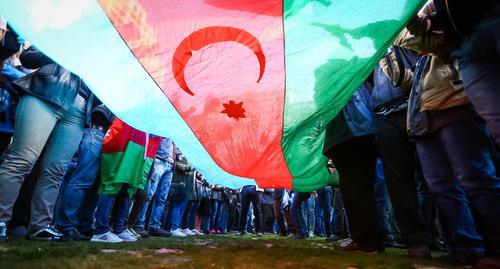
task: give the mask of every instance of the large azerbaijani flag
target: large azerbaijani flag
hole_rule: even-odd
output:
[[[1,0],[0,11],[18,32],[59,63],[82,77],[96,95],[118,116],[133,127],[143,131],[172,138],[190,160],[212,183],[233,187],[257,183],[262,187],[284,187],[304,191],[314,190],[331,180],[322,151],[326,125],[340,110],[371,71],[398,33],[423,4],[420,0],[144,0]]]

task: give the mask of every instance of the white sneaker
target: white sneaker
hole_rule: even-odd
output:
[[[118,234],[118,237],[122,239],[123,241],[128,242],[133,242],[137,241],[137,238],[135,237],[130,233],[126,230],[125,229],[122,233]]]
[[[188,236],[184,233],[182,231],[180,228],[178,228],[176,229],[172,231],[171,230],[172,236],[177,237],[186,237]]]
[[[103,234],[94,234],[91,239],[91,242],[113,243],[120,243],[124,241],[117,235],[109,231],[107,233]]]
[[[197,235],[190,230],[186,228],[187,229],[183,229],[182,232],[189,236],[192,236]]]
[[[205,234],[200,231],[196,229],[194,229],[190,231],[196,235],[203,235]]]
[[[142,237],[133,230],[134,229],[129,228],[125,230],[125,231],[138,240]]]

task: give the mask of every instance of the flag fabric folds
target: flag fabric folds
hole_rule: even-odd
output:
[[[145,185],[157,151],[160,145],[161,137],[152,137],[148,134],[137,130],[128,125],[117,117],[109,129],[103,142],[101,166],[101,178],[100,193],[109,194],[118,194],[124,184],[128,184],[129,195],[132,195],[138,188],[143,190]]]
[[[341,0],[188,0],[182,1],[126,0],[60,0],[4,1],[0,5],[8,20],[19,33],[59,63],[82,77],[96,95],[121,119],[137,129],[173,139],[197,169],[213,183],[235,188],[257,182],[258,186],[294,188],[299,191],[312,191],[330,182],[332,178],[326,166],[327,159],[321,154],[326,125],[348,101],[352,94],[365,79],[401,29],[423,4],[422,0],[383,0],[363,1]],[[45,11],[41,15],[37,6],[43,6]]]

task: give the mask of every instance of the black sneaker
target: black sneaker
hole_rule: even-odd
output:
[[[147,238],[149,235],[148,231],[142,227],[135,227],[131,229],[135,230],[133,231],[136,233],[142,238]]]
[[[326,237],[325,240],[328,241],[336,241],[341,240],[334,235],[330,235]]]
[[[409,246],[407,250],[409,256],[413,258],[431,259],[431,251],[428,245],[426,244],[414,244],[410,246]]]
[[[46,226],[46,227],[37,231],[32,233],[28,233],[28,236],[27,234],[29,240],[52,241],[58,241],[62,240],[64,235],[61,233],[56,229],[50,226]]]
[[[149,236],[156,237],[171,237],[172,235],[172,233],[163,229],[159,228],[158,229],[150,228],[148,234],[149,232]]]
[[[384,252],[384,248],[382,247],[377,247],[371,246],[361,245],[353,241],[349,241],[351,242],[345,242],[345,244],[340,243],[336,248],[337,249],[343,251],[350,251],[362,253],[367,254],[374,254]]]
[[[297,234],[292,234],[294,235],[290,238],[295,239],[306,239],[307,237],[306,235],[299,233],[295,233]]]
[[[454,266],[469,266],[474,265],[479,261],[481,257],[474,256],[472,255],[468,255],[460,253],[454,253],[450,254],[439,257],[438,256],[438,260],[450,264]]]
[[[0,243],[6,242],[7,236],[7,226],[5,222],[0,222]]]
[[[68,232],[65,232],[63,237],[62,240],[65,241],[90,241],[91,237],[85,235],[75,230],[72,230]]]

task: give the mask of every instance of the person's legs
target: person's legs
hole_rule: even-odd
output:
[[[140,212],[139,212],[135,226],[138,228],[145,228],[148,211],[148,209],[156,194],[158,186],[160,183],[162,177],[165,173],[166,170],[165,161],[155,158],[154,163],[151,169],[150,175],[144,191],[147,196],[146,200],[145,200]],[[163,209],[162,212],[163,214]],[[150,219],[151,221],[151,216]]]
[[[95,228],[94,235],[101,235],[106,233],[110,231],[110,222],[109,224],[110,215],[116,196],[117,195],[101,194],[98,198],[97,202],[97,206],[95,214]]]
[[[326,236],[329,237],[333,235],[332,218],[332,209],[333,211],[332,202],[332,189],[328,187],[329,188],[325,188],[322,190],[317,192],[318,194],[319,208],[321,208],[320,212],[323,221],[322,222],[324,225],[324,231]]]
[[[453,173],[458,180],[466,195],[478,230],[482,236],[486,247],[487,255],[500,258],[500,178],[496,176],[497,172],[492,157],[492,153],[494,150],[494,144],[491,140],[482,120],[477,119],[457,122],[449,125],[441,130],[440,135],[440,142],[451,165]]]
[[[253,206],[251,202],[250,201],[249,209],[246,218],[247,218],[247,222],[246,231],[250,233],[255,233],[255,223]]]
[[[60,200],[60,208],[58,216],[55,221],[56,227],[64,233],[74,230],[78,230],[79,222],[79,212],[87,205],[83,201],[91,202],[86,198],[90,193],[95,184],[100,167],[102,143],[105,133],[97,129],[87,129],[80,144],[78,156],[79,161],[73,171]]]
[[[287,233],[286,227],[285,224],[285,219],[282,207],[282,203],[281,199],[277,199],[279,200],[274,200],[274,211],[279,228],[279,231],[281,235],[286,235]]]
[[[463,44],[461,49],[457,54],[459,61],[459,70],[463,80],[465,92],[478,113],[482,117],[486,120],[488,127],[498,146],[500,144],[500,107],[498,104],[500,100],[500,91],[498,91],[498,85],[500,85],[500,64],[497,60],[500,54],[500,19],[498,14],[487,17],[474,32]]]
[[[41,164],[41,169],[32,200],[30,223],[28,230],[32,232],[39,230],[53,223],[53,216],[54,208],[64,174],[67,166],[77,149],[83,134],[85,115],[84,116],[85,102],[82,98],[77,98],[72,108],[67,112],[63,116],[56,124],[45,146],[45,152]]]
[[[164,230],[169,231],[171,230],[172,222],[172,214],[173,208],[176,203],[177,202],[172,201],[168,201],[166,204],[165,208],[163,210],[162,219],[161,223]]]
[[[474,256],[478,257],[484,255],[484,247],[481,238],[477,232],[475,224],[464,193],[462,189],[459,185],[454,175],[446,152],[441,143],[438,134],[433,134],[419,138],[416,143],[417,150],[421,163],[424,175],[430,191],[434,194],[437,203],[445,217],[450,231],[452,247],[452,252],[461,254],[465,256]],[[472,141],[466,141],[467,144]]]
[[[263,232],[267,232],[268,230],[268,214],[268,209],[265,204],[261,204],[262,216],[263,228]]]
[[[171,229],[172,231],[176,230],[180,228],[180,224],[182,213],[184,209],[188,202],[188,200],[186,199],[181,200],[183,201],[177,202],[176,202],[172,210],[172,222]]]
[[[306,200],[309,195],[309,193],[300,193],[296,192],[291,204],[290,211],[293,223],[296,228],[296,232],[298,236],[302,236],[300,237],[306,236],[307,232],[307,228],[306,225],[305,220],[303,217],[302,206],[302,202]]]
[[[115,234],[119,234],[123,232],[126,228],[126,220],[129,210],[129,204],[130,200],[127,187],[123,187],[118,195],[117,195],[114,203],[114,207],[117,207],[117,213],[114,220],[114,224],[113,231]]]
[[[100,181],[99,176],[93,187],[87,191],[79,211],[79,215],[78,226],[77,228],[79,232],[85,235],[89,236],[93,234],[94,215],[97,205],[98,196],[98,192]]]
[[[315,228],[315,198],[310,196],[306,201],[307,209],[307,217],[308,227],[308,231],[310,234],[314,232]]]
[[[188,217],[187,224],[188,225],[187,228],[191,230],[197,229],[195,224],[196,222],[196,218],[197,218],[200,207],[200,202],[199,200],[197,201],[193,201],[193,205],[192,208],[191,213]],[[199,228],[199,225],[198,226]]]
[[[141,212],[145,206],[145,204],[148,198],[148,193],[150,186],[150,179],[147,179],[144,189],[137,189],[135,193],[130,201],[132,205],[132,207],[128,216],[126,225],[129,227],[136,227],[136,223],[138,222],[138,218]]]
[[[172,180],[173,172],[173,166],[167,162],[165,165],[166,169],[161,178],[155,193],[156,198],[152,205],[151,214],[149,222],[149,228],[161,228],[161,219],[164,208],[167,201],[168,196]]]
[[[430,233],[426,222],[421,211],[417,197],[415,178],[416,169],[415,150],[415,145],[409,139],[406,128],[406,113],[403,111],[386,116],[378,116],[375,120],[377,131],[377,139],[382,162],[385,179],[398,226],[402,234],[402,239],[407,245],[424,244],[428,245],[430,242]]]
[[[315,201],[315,211],[314,213],[315,217],[314,232],[315,236],[324,237],[325,235],[325,229],[323,220],[324,220],[323,208],[318,194],[314,197]],[[318,193],[320,191],[319,190],[315,191]],[[320,189],[324,191],[324,188]]]
[[[350,231],[354,242],[365,247],[376,249],[381,249],[383,246],[383,239],[377,219],[376,206],[374,187],[377,155],[374,137],[370,136],[365,136],[352,139],[335,146],[328,154],[338,170],[340,178],[340,185],[344,204],[348,218]]]
[[[392,242],[395,240],[392,228],[390,221],[390,210],[388,198],[388,192],[385,180],[382,173],[382,175],[377,175],[377,178],[375,182],[375,190],[377,206],[377,211],[379,224],[386,241],[388,242]]]
[[[274,214],[273,205],[269,205],[270,217],[269,228],[269,232],[272,233],[277,233],[277,231],[276,218]]]
[[[286,222],[287,232],[290,234],[296,234],[297,232],[297,228],[293,221],[291,209],[291,204],[283,208],[283,212],[285,217]]]
[[[212,231],[216,231],[218,222],[220,216],[219,205],[219,201],[215,199],[211,199],[211,213],[210,226],[210,230]]]
[[[268,218],[267,229],[269,233],[273,233],[275,232],[274,225],[276,221],[276,217],[275,217],[273,205],[266,205],[268,213]]]
[[[223,200],[220,205],[220,211],[221,211],[220,215],[220,219],[219,223],[218,228],[217,230],[223,232],[221,233],[225,233],[227,231],[228,213],[228,209],[227,202],[226,204]]]
[[[188,219],[190,215],[195,201],[190,200],[187,204],[184,211],[183,212],[181,217],[181,221],[180,228],[183,229],[183,230],[188,228]]]
[[[350,235],[347,222],[347,217],[343,203],[342,199],[342,195],[340,189],[335,189],[334,194],[333,204],[333,208],[335,223],[333,232],[336,237],[340,239],[348,238]]]
[[[250,198],[252,203],[253,211],[253,213],[255,217],[255,232],[258,233],[262,233],[263,229],[262,212],[261,201],[261,197],[262,193],[255,191],[251,194]]]
[[[60,115],[50,106],[38,98],[26,94],[21,100],[16,110],[16,120],[13,140],[11,145],[8,150],[0,167],[0,197],[0,222],[8,222],[12,216],[12,210],[22,184],[25,178],[31,171],[34,165],[38,159]]]
[[[250,199],[249,194],[247,188],[244,187],[241,193],[241,201],[242,199],[241,205],[242,207],[240,219],[240,232],[243,233],[245,232],[247,225],[247,217],[250,204]]]

